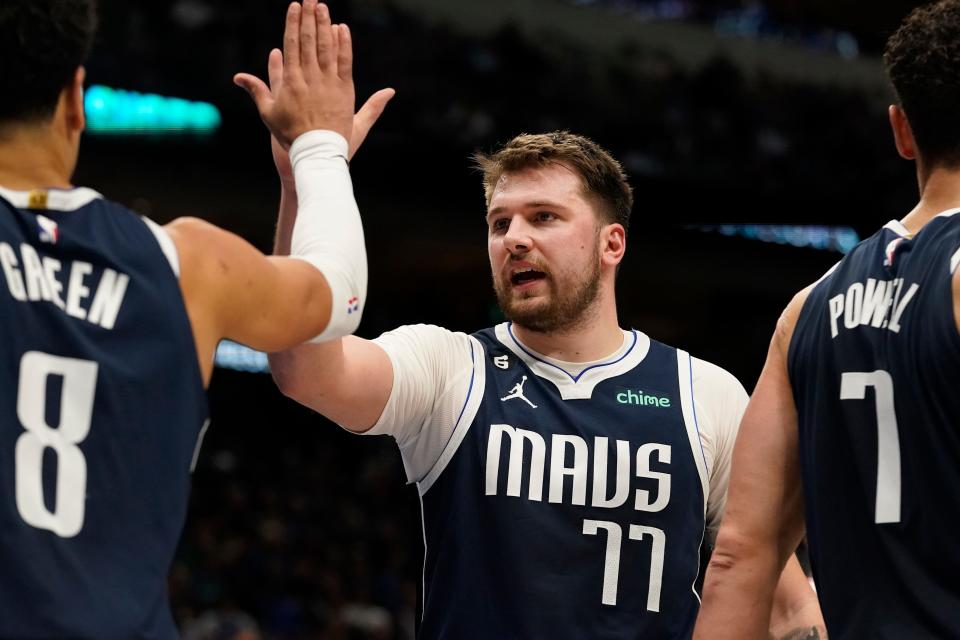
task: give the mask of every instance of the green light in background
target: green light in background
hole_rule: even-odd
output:
[[[222,122],[219,110],[212,104],[115,89],[100,85],[93,85],[87,89],[85,97],[85,109],[87,121],[87,131],[93,134],[173,134],[190,133],[209,134],[217,130]]]

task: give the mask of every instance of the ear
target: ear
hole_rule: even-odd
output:
[[[626,243],[626,233],[623,225],[616,223],[612,223],[604,226],[600,234],[600,243],[601,265],[616,267],[622,260],[625,253]]]
[[[83,87],[85,79],[85,68],[81,66],[76,70],[73,78],[64,90],[65,91],[64,100],[66,120],[68,126],[71,131],[79,133],[83,131],[85,126],[84,91]]]
[[[891,105],[888,110],[891,127],[893,131],[895,144],[898,152],[900,156],[907,160],[916,160],[917,156],[917,149],[915,139],[910,125],[905,113],[901,107],[896,105]]]

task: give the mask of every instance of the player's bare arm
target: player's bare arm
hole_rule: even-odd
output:
[[[270,356],[271,371],[277,384],[285,394],[351,430],[362,432],[372,427],[380,415],[389,397],[393,383],[393,368],[385,352],[372,342],[351,336],[321,343],[305,344],[286,351],[274,348]],[[283,256],[290,254],[292,235],[297,216],[298,201],[295,181],[288,153],[274,136],[270,143],[282,186],[274,250],[274,255]],[[383,89],[373,94],[354,116],[349,148],[350,159],[358,149],[394,94],[393,89]],[[279,85],[283,78],[279,68],[279,56],[271,55],[270,68],[271,89]],[[343,37],[350,38],[347,31]]]
[[[181,270],[181,282],[205,380],[209,379],[215,347],[220,338],[229,337],[257,349],[270,350],[285,348],[323,332],[330,322],[333,299],[329,279],[304,256],[302,260],[267,258],[238,237],[197,220],[186,219],[166,226],[178,250]],[[322,129],[349,139],[352,129],[354,92],[352,78],[352,54],[349,39],[339,37],[347,28],[332,25],[327,7],[312,0],[290,4],[286,19],[283,53],[272,51],[270,57],[271,73],[279,73],[281,81],[272,92],[258,77],[239,73],[234,80],[250,94],[270,132],[286,150],[297,140],[304,142],[306,133]],[[308,145],[323,146],[312,139],[300,146],[305,163],[322,161]]]
[[[274,379],[285,394],[351,430],[362,432],[372,427],[380,415],[389,397],[393,383],[392,365],[384,351],[375,343],[353,336],[321,343],[304,344],[286,351],[274,350],[269,359]],[[297,214],[297,193],[288,155],[274,137],[272,148],[282,187],[274,251],[275,255],[284,256],[290,253],[291,237]],[[393,89],[384,89],[372,95],[355,116],[350,145],[350,156],[356,151],[394,94]]]
[[[774,640],[798,640],[820,638],[826,638],[825,625],[818,601],[802,569],[796,556],[791,554],[781,574],[774,594],[769,629],[769,637]]]
[[[787,353],[795,322],[807,294],[807,289],[793,299],[778,323],[758,384],[745,413],[735,447],[727,508],[706,576],[702,609],[697,622],[694,638],[767,638],[776,585],[783,567],[802,539],[804,529],[799,467],[796,412],[787,371]]]

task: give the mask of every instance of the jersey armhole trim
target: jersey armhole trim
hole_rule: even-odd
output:
[[[709,491],[709,481],[705,454],[701,437],[694,403],[693,384],[693,364],[691,356],[687,352],[678,349],[677,353],[679,386],[680,392],[682,413],[692,451],[700,477],[703,494],[703,505],[704,517],[706,514]]]
[[[701,481],[703,500],[703,528],[698,549],[697,571],[690,589],[699,604],[701,599],[696,589],[696,584],[699,578],[701,561],[700,555],[702,550],[707,528],[706,516],[709,493],[709,483],[706,465],[706,459],[697,419],[693,396],[693,358],[686,352],[677,348],[678,374],[682,412],[692,451]]]
[[[167,259],[175,276],[179,279],[180,275],[180,267],[178,251],[174,242],[165,229],[148,218],[141,216],[141,218],[155,237],[163,253]]]
[[[484,347],[477,339],[471,336],[470,340],[472,369],[470,382],[465,400],[450,437],[439,457],[430,470],[417,484],[419,495],[424,495],[434,484],[455,454],[466,435],[479,409],[484,394],[485,384],[485,361],[483,357]]]

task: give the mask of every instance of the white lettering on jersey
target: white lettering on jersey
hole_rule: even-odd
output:
[[[20,302],[50,302],[72,317],[90,322],[106,329],[112,329],[122,306],[130,277],[108,268],[104,269],[90,303],[90,289],[85,282],[85,278],[93,273],[93,264],[81,261],[64,264],[51,257],[41,258],[31,245],[21,243],[19,260],[16,250],[8,243],[0,243],[0,262],[8,289],[12,298]]]
[[[562,435],[554,434],[552,438],[552,442],[550,466],[550,480],[549,503],[563,503],[564,489],[564,477],[569,476],[573,477],[572,504],[579,505],[585,505],[586,499],[586,488],[588,448],[586,441],[581,437],[574,435]],[[573,446],[574,454],[572,467],[566,463],[568,444]]]
[[[828,301],[828,313],[832,337],[836,338],[839,333],[841,317],[844,329],[852,329],[862,326],[887,329],[898,334],[901,327],[899,323],[907,306],[912,300],[919,288],[918,284],[914,283],[903,293],[904,280],[900,278],[887,281],[870,278],[865,283],[857,282],[850,284],[845,294],[838,294]]]
[[[624,440],[614,440],[616,455],[614,463],[615,488],[612,497],[608,493],[609,438],[595,436],[592,449],[581,436],[557,434],[551,435],[549,469],[546,460],[547,443],[539,433],[502,424],[495,424],[490,427],[486,459],[485,494],[489,496],[500,495],[500,465],[505,437],[509,449],[505,496],[520,497],[525,474],[528,481],[528,500],[542,501],[545,471],[549,474],[548,503],[586,506],[587,502],[587,478],[592,474],[593,482],[590,506],[613,509],[624,505],[630,497],[631,443]],[[637,511],[656,512],[663,510],[669,503],[671,491],[671,474],[651,470],[651,461],[655,458],[661,464],[671,464],[671,445],[647,443],[637,447],[634,478],[657,481],[656,497],[651,501],[651,491],[639,488],[634,491],[634,507]],[[529,464],[524,462],[524,447],[529,443],[530,455]],[[573,480],[569,483],[564,482],[568,476]]]
[[[543,437],[536,432],[514,428],[509,425],[496,424],[491,426],[488,443],[486,474],[486,495],[497,495],[501,446],[503,434],[509,435],[510,454],[506,496],[519,497],[523,470],[523,451],[524,441],[530,441],[532,450],[529,478],[529,500],[542,501],[545,454],[545,443]]]

